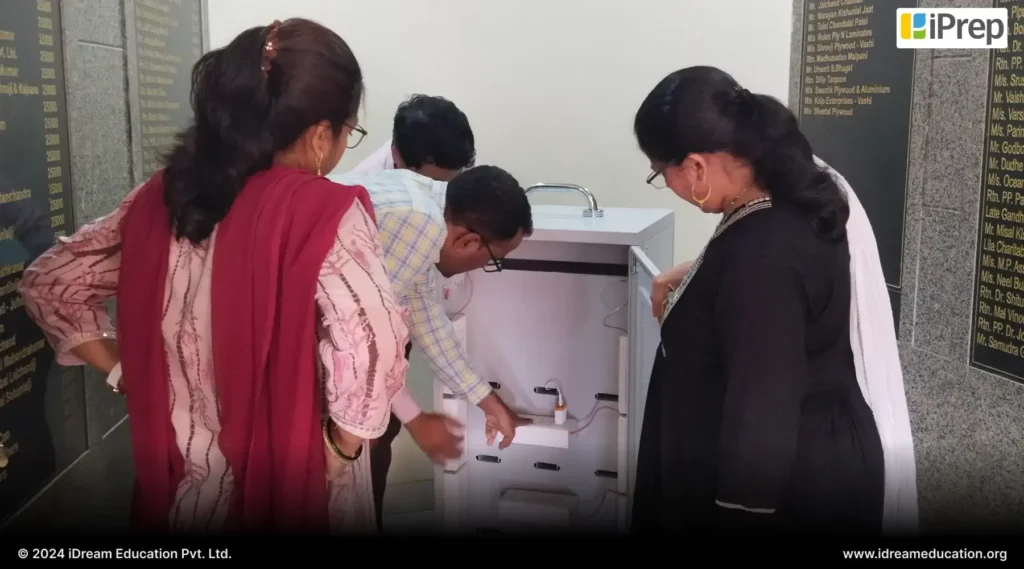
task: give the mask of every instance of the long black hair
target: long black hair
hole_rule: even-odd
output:
[[[337,135],[358,110],[363,94],[362,74],[356,58],[345,42],[331,30],[309,20],[293,19],[278,25],[252,28],[243,32],[225,47],[205,54],[193,68],[191,100],[194,124],[178,136],[177,144],[166,158],[167,165],[164,171],[165,199],[175,237],[198,244],[208,238],[216,225],[223,219],[250,176],[271,166],[275,154],[293,145],[309,127],[327,120]],[[272,30],[275,55],[272,60],[265,59],[264,50]]]
[[[800,130],[797,119],[781,102],[771,96],[747,92],[728,74],[714,67],[701,66],[683,69],[670,74],[658,84],[643,102],[635,117],[634,131],[640,147],[650,160],[669,165],[679,165],[689,154],[724,152],[747,162],[752,167],[756,184],[771,195],[776,202],[792,206],[808,219],[820,236],[830,240],[843,238],[849,213],[848,203],[829,173],[816,165],[809,142]]]

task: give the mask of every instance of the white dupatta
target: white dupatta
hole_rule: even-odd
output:
[[[851,343],[858,382],[864,397],[873,412],[883,447],[885,470],[883,532],[887,534],[916,533],[918,528],[918,505],[915,454],[894,322],[875,237],[866,213],[849,183],[825,162],[815,156],[816,164],[828,171],[845,195],[851,209],[847,229],[850,254],[851,284]]]

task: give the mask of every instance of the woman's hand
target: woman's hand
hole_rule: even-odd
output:
[[[110,339],[102,339],[83,343],[76,347],[71,349],[71,353],[83,361],[88,365],[97,369],[108,376],[120,360],[116,342]]]
[[[674,290],[679,287],[682,281],[693,265],[693,261],[687,261],[671,268],[660,274],[654,279],[651,294],[652,308],[653,316],[661,323],[667,303],[669,294]]]
[[[330,425],[329,435],[333,444],[342,455],[349,457],[361,457],[360,448],[363,443],[363,439],[342,429],[332,421]],[[351,480],[348,475],[352,461],[340,459],[325,441],[326,474],[329,483],[344,484],[347,480]]]
[[[331,434],[335,444],[341,452],[347,456],[355,456],[363,442],[362,438],[346,431],[342,429],[332,422]]]

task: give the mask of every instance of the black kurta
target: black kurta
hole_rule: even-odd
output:
[[[709,243],[700,265],[662,326],[662,345],[653,368],[642,431],[632,521],[633,531],[671,530],[704,531],[768,530],[881,533],[884,477],[882,448],[874,419],[857,383],[849,333],[851,294],[848,242],[826,242],[796,213],[778,204],[743,216],[738,210],[734,223]]]

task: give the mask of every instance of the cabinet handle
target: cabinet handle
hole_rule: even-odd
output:
[[[8,449],[2,444],[0,444],[0,469],[7,467],[9,463],[10,454]]]

